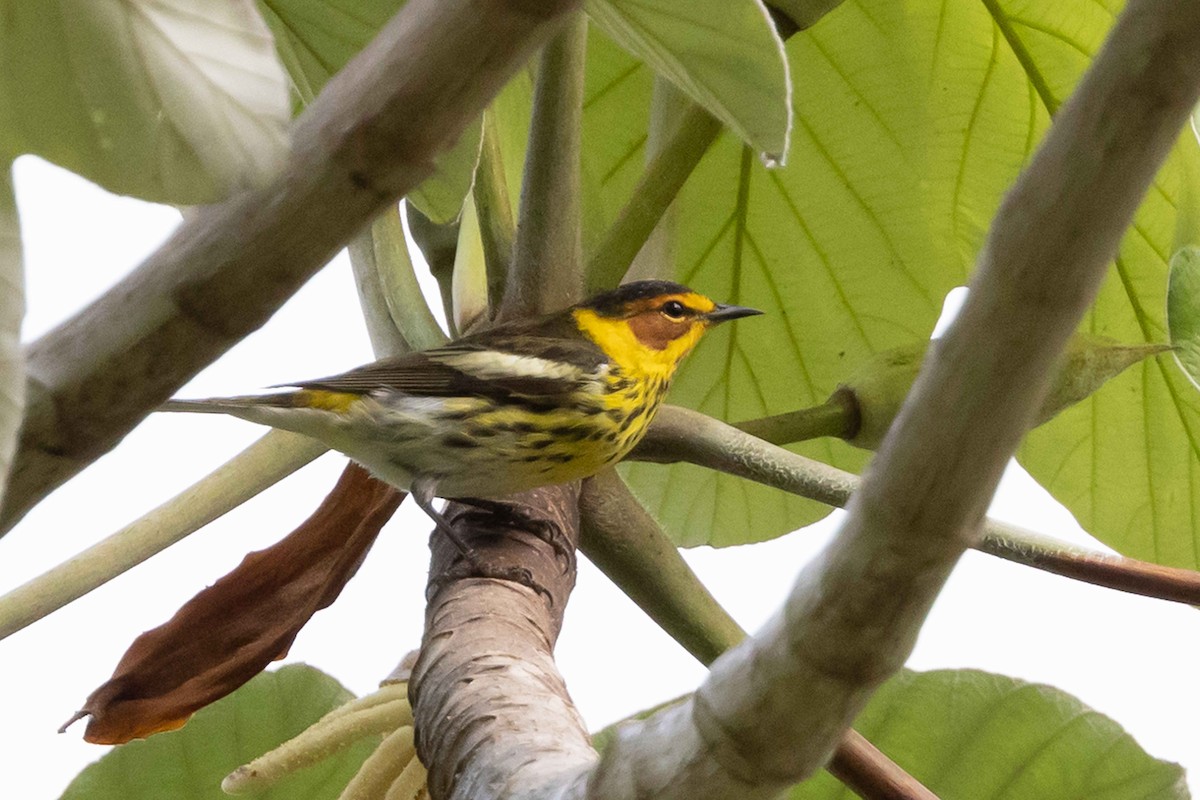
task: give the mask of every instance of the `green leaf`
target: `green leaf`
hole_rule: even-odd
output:
[[[202,4],[203,8],[183,0],[110,0],[52,5],[0,0],[0,154],[34,153],[74,171],[114,191],[160,202],[194,204],[215,201],[243,185],[263,183],[273,175],[286,153],[287,96],[285,76],[275,54],[269,31],[250,5],[232,0]]]
[[[2,164],[0,178],[0,501],[2,501],[24,411],[25,381],[24,364],[20,339],[20,329],[25,307],[23,275],[23,256],[20,231],[11,175],[11,164]]]
[[[313,100],[328,80],[370,41],[380,29],[404,4],[403,0],[259,0],[258,4],[268,25],[273,32],[277,49],[299,100],[297,110]]]
[[[905,671],[883,685],[854,724],[857,730],[943,800],[993,800],[1019,798],[1088,798],[1094,800],[1179,800],[1189,797],[1181,766],[1152,758],[1114,721],[1083,705],[1079,700],[1055,688],[973,670],[950,670],[921,673]],[[825,773],[792,789],[789,800],[830,800],[847,796],[844,786]]]
[[[1018,455],[1019,462],[1095,536],[1126,555],[1190,569],[1200,567],[1200,529],[1195,512],[1200,505],[1200,396],[1169,359],[1157,358],[1134,366],[1099,392],[1030,434]],[[958,176],[947,175],[941,190],[962,251],[973,257],[988,219],[1055,111],[1067,97],[1110,28],[1119,4],[1105,6],[1086,0],[1049,4],[995,1],[952,16],[936,50],[935,84],[941,89],[939,115],[970,122],[941,134],[947,148],[965,154]],[[1127,342],[1163,343],[1167,339],[1164,315],[1169,258],[1179,247],[1193,242],[1198,212],[1193,202],[1200,151],[1193,133],[1186,130],[1140,207],[1097,300],[1082,326],[1085,331]],[[949,46],[950,38],[973,31],[982,31],[996,42],[997,57]],[[977,90],[949,89],[962,73],[979,74]]]
[[[1171,259],[1167,299],[1168,308],[1167,313],[1170,340],[1175,349],[1173,356],[1195,386],[1200,387],[1200,247],[1188,246],[1176,253]]]
[[[445,224],[457,221],[462,213],[464,201],[471,190],[479,157],[482,138],[482,117],[469,125],[455,145],[436,159],[435,174],[407,195],[407,199],[432,221],[439,224]]]
[[[766,171],[729,135],[716,143],[682,192],[675,235],[676,277],[719,300],[763,308],[768,316],[737,322],[703,343],[681,373],[670,399],[734,422],[818,404],[870,354],[928,335],[947,290],[965,282],[1002,195],[1014,181],[1112,25],[1115,10],[1088,0],[1046,4],[1017,0],[946,4],[930,0],[849,0],[787,43],[794,85],[795,136],[787,170]],[[1158,357],[1133,367],[1092,396],[1029,435],[1019,461],[1099,539],[1128,555],[1176,566],[1200,568],[1200,395],[1169,361]],[[1126,343],[1166,341],[1165,302],[1168,256],[1195,239],[1200,147],[1188,131],[1157,177],[1082,330]],[[634,489],[678,543],[724,545],[770,538],[815,520],[822,508],[688,466],[637,465],[626,468]],[[815,443],[796,448],[806,454],[857,472],[865,458],[836,443]]]
[[[975,670],[943,670],[921,673],[903,669],[876,692],[853,728],[943,800],[1013,800],[1020,798],[1085,798],[1092,800],[1185,800],[1190,797],[1181,766],[1151,757],[1117,723],[1057,688]],[[788,791],[788,800],[844,800],[850,791],[826,771]],[[592,735],[594,745],[601,753],[610,744],[623,720]],[[632,716],[642,720],[687,698],[676,698]]]
[[[643,170],[650,117],[650,108],[654,76],[650,69],[625,51],[593,24],[589,32],[583,115],[581,166],[584,191],[584,256],[588,258],[603,233],[616,217],[629,197]]]
[[[335,680],[316,669],[302,665],[289,665],[272,672],[263,672],[233,694],[197,712],[183,728],[119,746],[81,772],[62,795],[62,800],[160,800],[167,797],[185,797],[191,800],[224,800],[219,784],[230,771],[295,736],[326,713],[354,697]],[[333,800],[380,740],[370,736],[313,767],[291,775],[264,792],[241,796],[263,800]]]
[[[787,152],[791,119],[789,101],[789,75],[780,39],[763,4],[757,0],[695,0],[683,4],[666,0],[587,0],[586,9],[590,17],[616,41],[668,79],[730,128],[737,136],[773,161],[781,161]]]
[[[366,45],[404,4],[403,0],[258,0],[268,25],[274,33],[279,54],[290,78],[297,97],[297,112],[314,99],[329,79]],[[458,218],[465,198],[471,187],[479,153],[481,128],[478,121],[465,130],[458,142],[437,159],[435,173],[407,196],[430,219],[441,224]]]
[[[669,399],[731,422],[818,405],[870,354],[929,336],[947,290],[962,282],[963,271],[950,247],[943,216],[933,214],[924,199],[919,148],[930,127],[923,101],[928,77],[908,58],[904,11],[887,2],[844,5],[787,43],[792,74],[804,77],[795,86],[795,136],[787,169],[765,170],[751,151],[728,134],[715,144],[681,193],[675,235],[676,277],[717,300],[761,308],[767,315],[723,326],[710,334],[686,363]],[[634,490],[678,544],[722,546],[772,538],[824,517],[828,507],[691,465],[634,465],[623,468]],[[857,473],[869,456],[839,441],[817,441],[793,449]]]

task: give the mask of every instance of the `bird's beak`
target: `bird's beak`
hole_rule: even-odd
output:
[[[762,314],[763,312],[756,309],[745,307],[721,304],[717,304],[714,310],[702,316],[711,324],[716,324],[730,320]]]

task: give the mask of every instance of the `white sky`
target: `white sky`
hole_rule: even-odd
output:
[[[1200,613],[1191,608],[1102,590],[971,552],[964,559],[934,608],[908,666],[917,669],[973,667],[1058,686],[1123,724],[1149,752],[1191,768],[1191,790],[1200,795],[1200,681]],[[82,723],[60,736],[54,731],[110,672],[134,636],[165,621],[188,598],[237,564],[246,552],[267,546],[289,532],[326,494],[345,462],[329,455],[176,546],[59,612],[0,643],[0,672],[7,686],[0,716],[0,749],[17,768],[5,770],[6,793],[21,800],[55,799],[79,770],[107,749],[81,742]],[[235,419],[155,414],[110,453],[30,513],[0,544],[0,594],[109,534],[194,482],[261,435],[264,429]],[[179,218],[175,211],[113,196],[57,168],[25,157],[17,162],[16,179],[26,254],[28,307],[24,338],[30,340],[64,319],[134,266],[164,240]],[[370,690],[420,638],[430,522],[405,503],[334,606],[317,614],[300,635],[288,659],[320,666],[360,695]],[[593,729],[694,688],[704,671],[583,559],[556,655],[570,691]],[[270,322],[178,393],[190,397],[241,393],[298,378],[334,373],[371,360],[347,260],[342,255],[312,280]],[[826,541],[837,515],[825,523],[763,545],[687,552],[688,560],[717,597],[742,624],[753,631],[776,608],[803,563]],[[993,516],[1072,541],[1090,542],[1068,514],[1014,466],[1001,487]]]

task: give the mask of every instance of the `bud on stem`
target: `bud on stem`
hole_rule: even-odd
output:
[[[877,354],[835,391],[831,398],[848,404],[857,411],[858,427],[846,440],[863,449],[874,449],[880,444],[896,416],[916,377],[930,343],[920,342]],[[1088,334],[1076,334],[1069,343],[1057,376],[1036,418],[1035,425],[1044,423],[1066,408],[1089,396],[1110,379],[1144,358],[1170,350],[1170,346],[1163,344],[1122,344],[1110,338]]]

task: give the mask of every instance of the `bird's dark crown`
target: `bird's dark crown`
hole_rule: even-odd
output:
[[[678,283],[659,280],[643,280],[628,283],[594,296],[580,304],[580,307],[591,309],[603,316],[620,316],[626,311],[630,304],[660,296],[692,293],[693,289]]]

